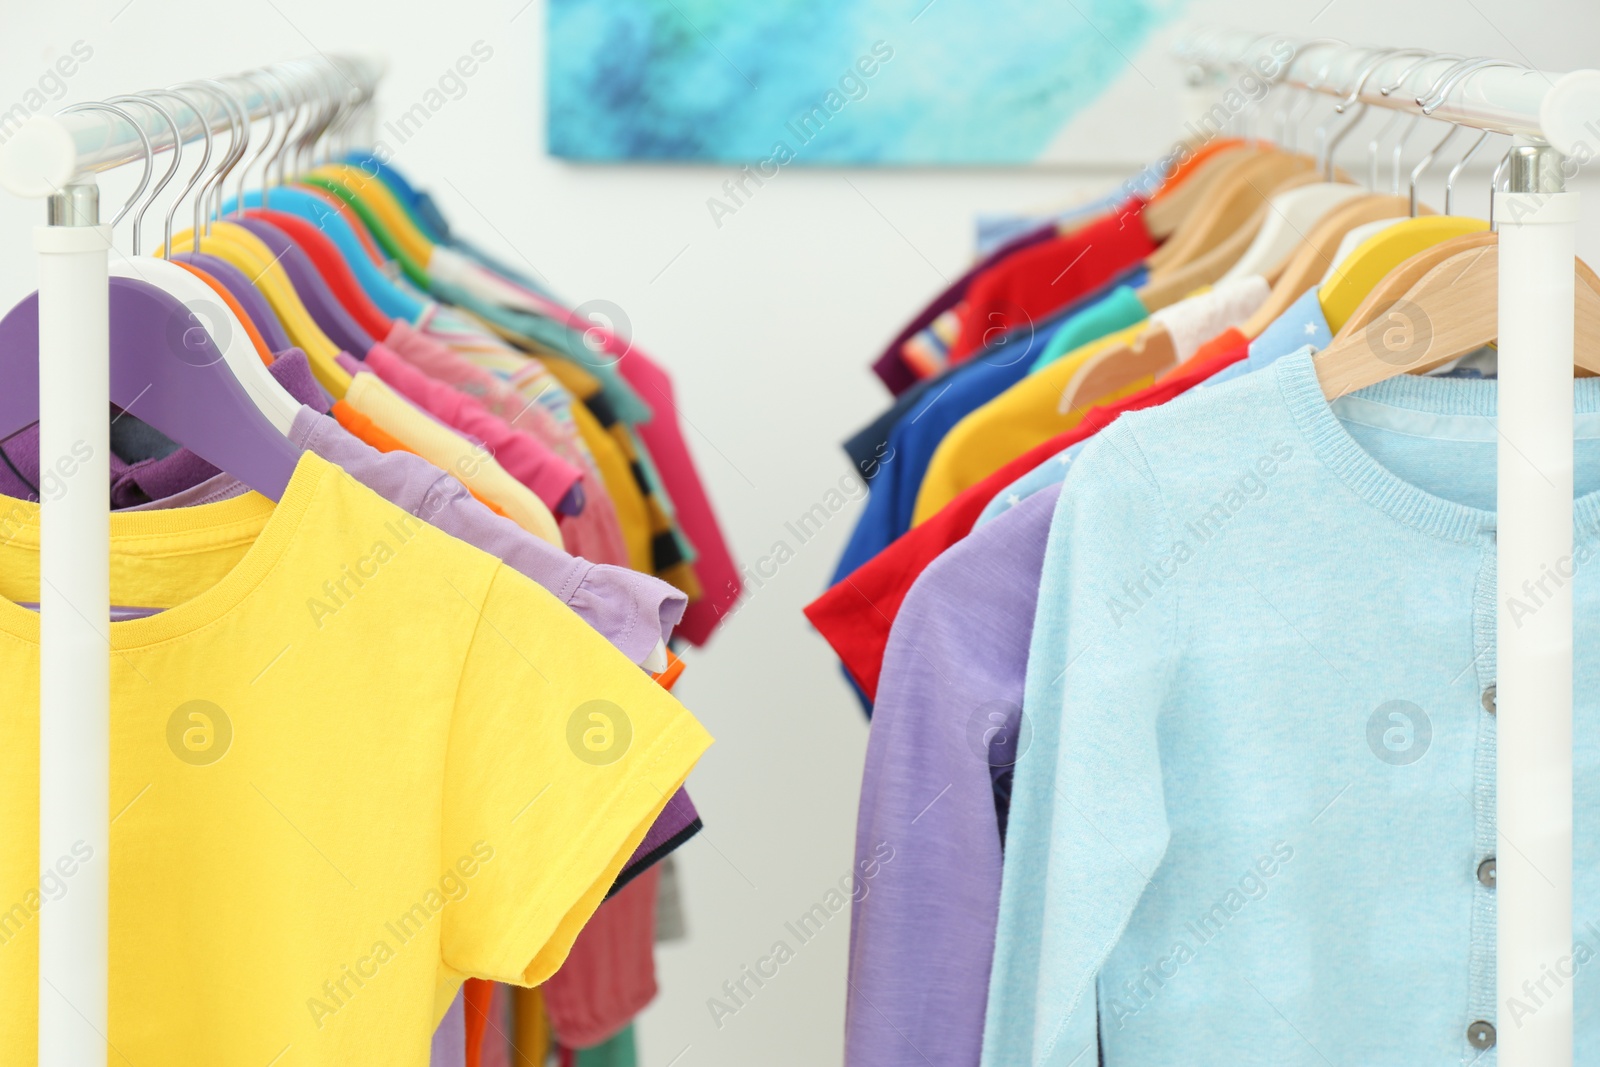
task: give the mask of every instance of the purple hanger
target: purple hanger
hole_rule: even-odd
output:
[[[215,343],[204,330],[195,330],[197,318],[181,301],[155,286],[135,279],[111,277],[109,291],[111,401],[272,500],[280,500],[301,455],[256,406],[229,369]],[[38,295],[35,291],[0,319],[0,380],[7,384],[0,392],[0,441],[39,420],[39,352]]]
[[[226,220],[248,229],[267,245],[287,272],[296,292],[319,327],[343,350],[363,358],[375,341],[343,307],[304,251],[281,229],[266,221],[246,216],[242,218],[234,217]]]
[[[270,350],[275,353],[294,347],[280,321],[263,295],[253,285],[243,271],[221,258],[205,253],[182,252],[172,255],[172,259],[185,262],[205,271],[223,285],[245,310]]]

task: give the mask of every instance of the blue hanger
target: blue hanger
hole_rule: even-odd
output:
[[[336,208],[318,195],[290,186],[275,186],[264,203],[260,190],[244,193],[245,207],[268,207],[300,216],[317,225],[338,246],[363,289],[384,314],[414,324],[426,309],[426,305],[401,289],[372,262],[360,240]],[[224,205],[223,216],[237,211],[237,198],[233,197]]]

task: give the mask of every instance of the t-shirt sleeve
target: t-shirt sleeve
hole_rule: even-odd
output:
[[[1046,546],[1022,707],[1032,740],[1016,763],[984,1035],[983,1064],[1093,1062],[1096,1035],[1096,976],[1161,862],[1170,836],[1161,777],[1157,724],[1175,674],[1181,587],[1193,550],[1170,529],[1158,485],[1126,417],[1100,434],[1085,450],[1064,481]]]
[[[446,911],[440,939],[443,964],[459,974],[524,985],[539,984],[560,966],[577,935],[653,822],[712,739],[682,705],[541,587],[502,564],[489,585],[459,685],[446,762],[442,821],[443,857],[461,870],[469,892]]]

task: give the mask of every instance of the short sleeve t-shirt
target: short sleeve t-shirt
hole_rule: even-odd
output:
[[[690,714],[554,597],[498,560],[434,530],[308,452],[276,507],[256,493],[187,510],[112,515],[112,600],[167,610],[111,626],[111,855],[39,856],[38,615],[15,602],[38,599],[38,507],[22,501],[0,500],[0,672],[9,689],[0,717],[0,899],[10,903],[0,927],[0,1043],[10,1063],[34,1062],[39,911],[87,863],[111,863],[109,1040],[129,1062],[205,1067],[269,1063],[292,1045],[295,1063],[427,1065],[431,1032],[467,976],[534,985],[552,974],[654,818],[710,741]]]

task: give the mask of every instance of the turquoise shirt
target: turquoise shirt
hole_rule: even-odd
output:
[[[1148,318],[1148,312],[1132,287],[1123,285],[1117,287],[1100,300],[1079,312],[1054,332],[1044,350],[1029,369],[1031,375],[1082,346],[1142,322]]]
[[[1482,1022],[1505,1029],[1540,1006],[1538,991],[1495,1003],[1495,889],[1477,872],[1495,854],[1495,715],[1485,693],[1496,681],[1495,381],[1401,376],[1330,404],[1323,398],[1307,348],[1253,374],[1120,418],[1074,461],[1052,518],[1023,701],[1032,741],[1016,765],[982,1064],[1094,1065],[1097,1028],[1106,1067],[1270,1065],[1292,1067],[1494,1064]],[[1600,546],[1600,379],[1577,379],[1574,617],[1574,924],[1581,960],[1600,952],[1600,565],[1589,565]],[[1600,976],[1581,966],[1574,980],[1576,1063],[1600,1063]],[[1538,611],[1539,590],[1512,579],[1510,611]]]

